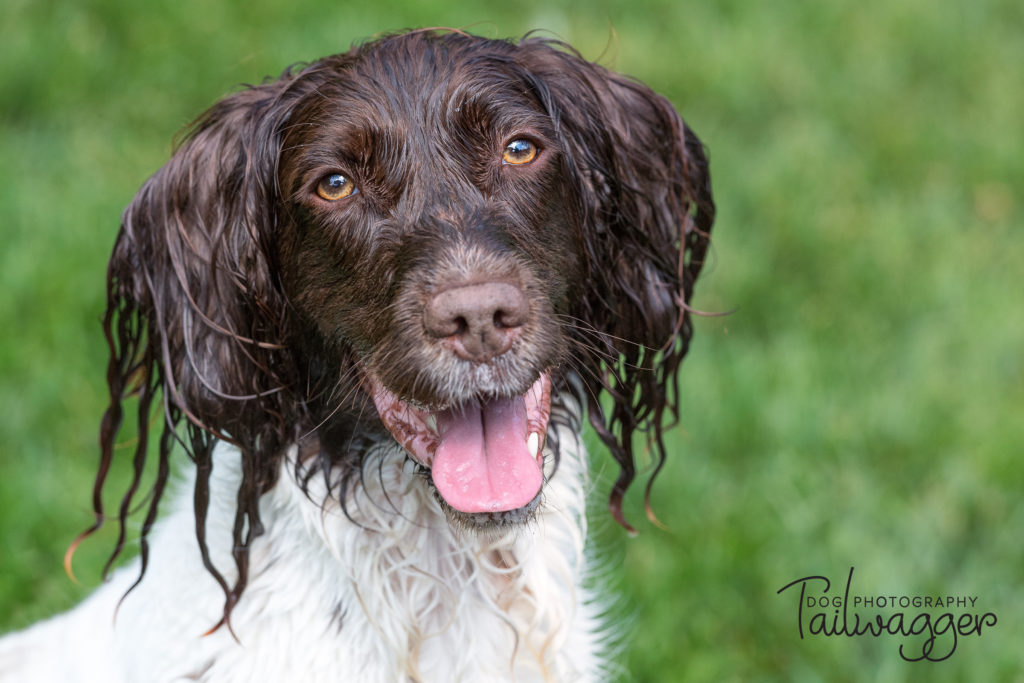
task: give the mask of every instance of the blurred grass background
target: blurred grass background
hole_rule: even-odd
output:
[[[7,0],[0,9],[0,568],[0,631],[21,626],[74,604],[94,586],[112,537],[93,538],[75,556],[81,587],[64,577],[60,557],[87,523],[98,421],[104,404],[103,274],[121,210],[145,178],[167,160],[173,135],[234,85],[278,74],[286,65],[343,50],[353,41],[403,27],[449,25],[500,38],[541,27],[574,44],[585,56],[644,80],[672,100],[709,147],[719,212],[712,263],[699,286],[698,308],[735,314],[697,320],[697,338],[683,372],[683,419],[670,444],[672,456],[654,491],[654,507],[668,532],[644,522],[639,494],[628,502],[641,536],[628,540],[599,510],[608,487],[602,483],[594,523],[612,581],[625,596],[615,631],[631,632],[622,662],[634,681],[1024,681],[1022,582],[1024,514],[1024,329],[1022,199],[1024,184],[1024,5],[1017,0],[933,3],[925,0],[880,0],[764,3],[639,0],[626,3],[526,0],[519,2],[205,2],[198,0],[131,2]],[[823,574],[842,584],[850,566],[865,593],[977,595],[979,611],[995,611],[1000,623],[980,637],[962,638],[953,657],[937,664],[903,662],[895,638],[797,638],[794,596],[775,592],[802,575]]]

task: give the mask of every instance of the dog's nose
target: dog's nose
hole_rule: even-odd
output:
[[[433,296],[426,304],[423,322],[428,333],[448,343],[456,355],[466,360],[484,362],[507,351],[527,319],[529,312],[529,304],[521,289],[513,284],[502,282],[488,282],[448,288]]]

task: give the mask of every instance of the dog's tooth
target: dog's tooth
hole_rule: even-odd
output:
[[[437,419],[435,413],[431,412],[427,416],[425,421],[427,426],[432,432],[437,433]]]
[[[528,450],[531,456],[532,457],[536,458],[538,454],[539,448],[539,433],[533,432],[529,434],[527,442]]]

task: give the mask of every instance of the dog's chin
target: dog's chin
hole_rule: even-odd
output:
[[[541,491],[525,506],[512,510],[497,512],[489,512],[467,513],[454,508],[437,492],[436,487],[430,484],[438,501],[450,524],[456,529],[471,533],[480,534],[498,533],[524,526],[533,519],[541,503]]]

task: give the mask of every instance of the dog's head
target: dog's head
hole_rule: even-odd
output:
[[[219,438],[238,444],[244,462],[235,542],[244,587],[244,549],[259,529],[257,499],[274,482],[287,445],[300,442],[309,459],[346,478],[359,471],[367,446],[391,434],[424,469],[451,512],[469,520],[520,520],[529,514],[543,486],[542,452],[552,400],[572,373],[580,378],[591,421],[622,469],[611,494],[611,510],[622,523],[621,497],[634,477],[633,435],[647,431],[660,459],[663,423],[675,414],[675,376],[691,335],[688,302],[704,259],[714,212],[704,150],[667,101],[640,84],[587,62],[565,46],[532,37],[515,43],[446,32],[414,32],[382,38],[224,98],[200,118],[167,165],[149,180],[126,211],[109,270],[110,407],[103,422],[101,488],[128,393],[139,393],[139,458],[146,458],[146,430],[155,397],[162,393],[165,426],[159,450],[162,467],[150,508],[150,523],[166,476],[166,459],[183,423],[186,447],[198,464],[196,517],[204,518],[212,443]]]

